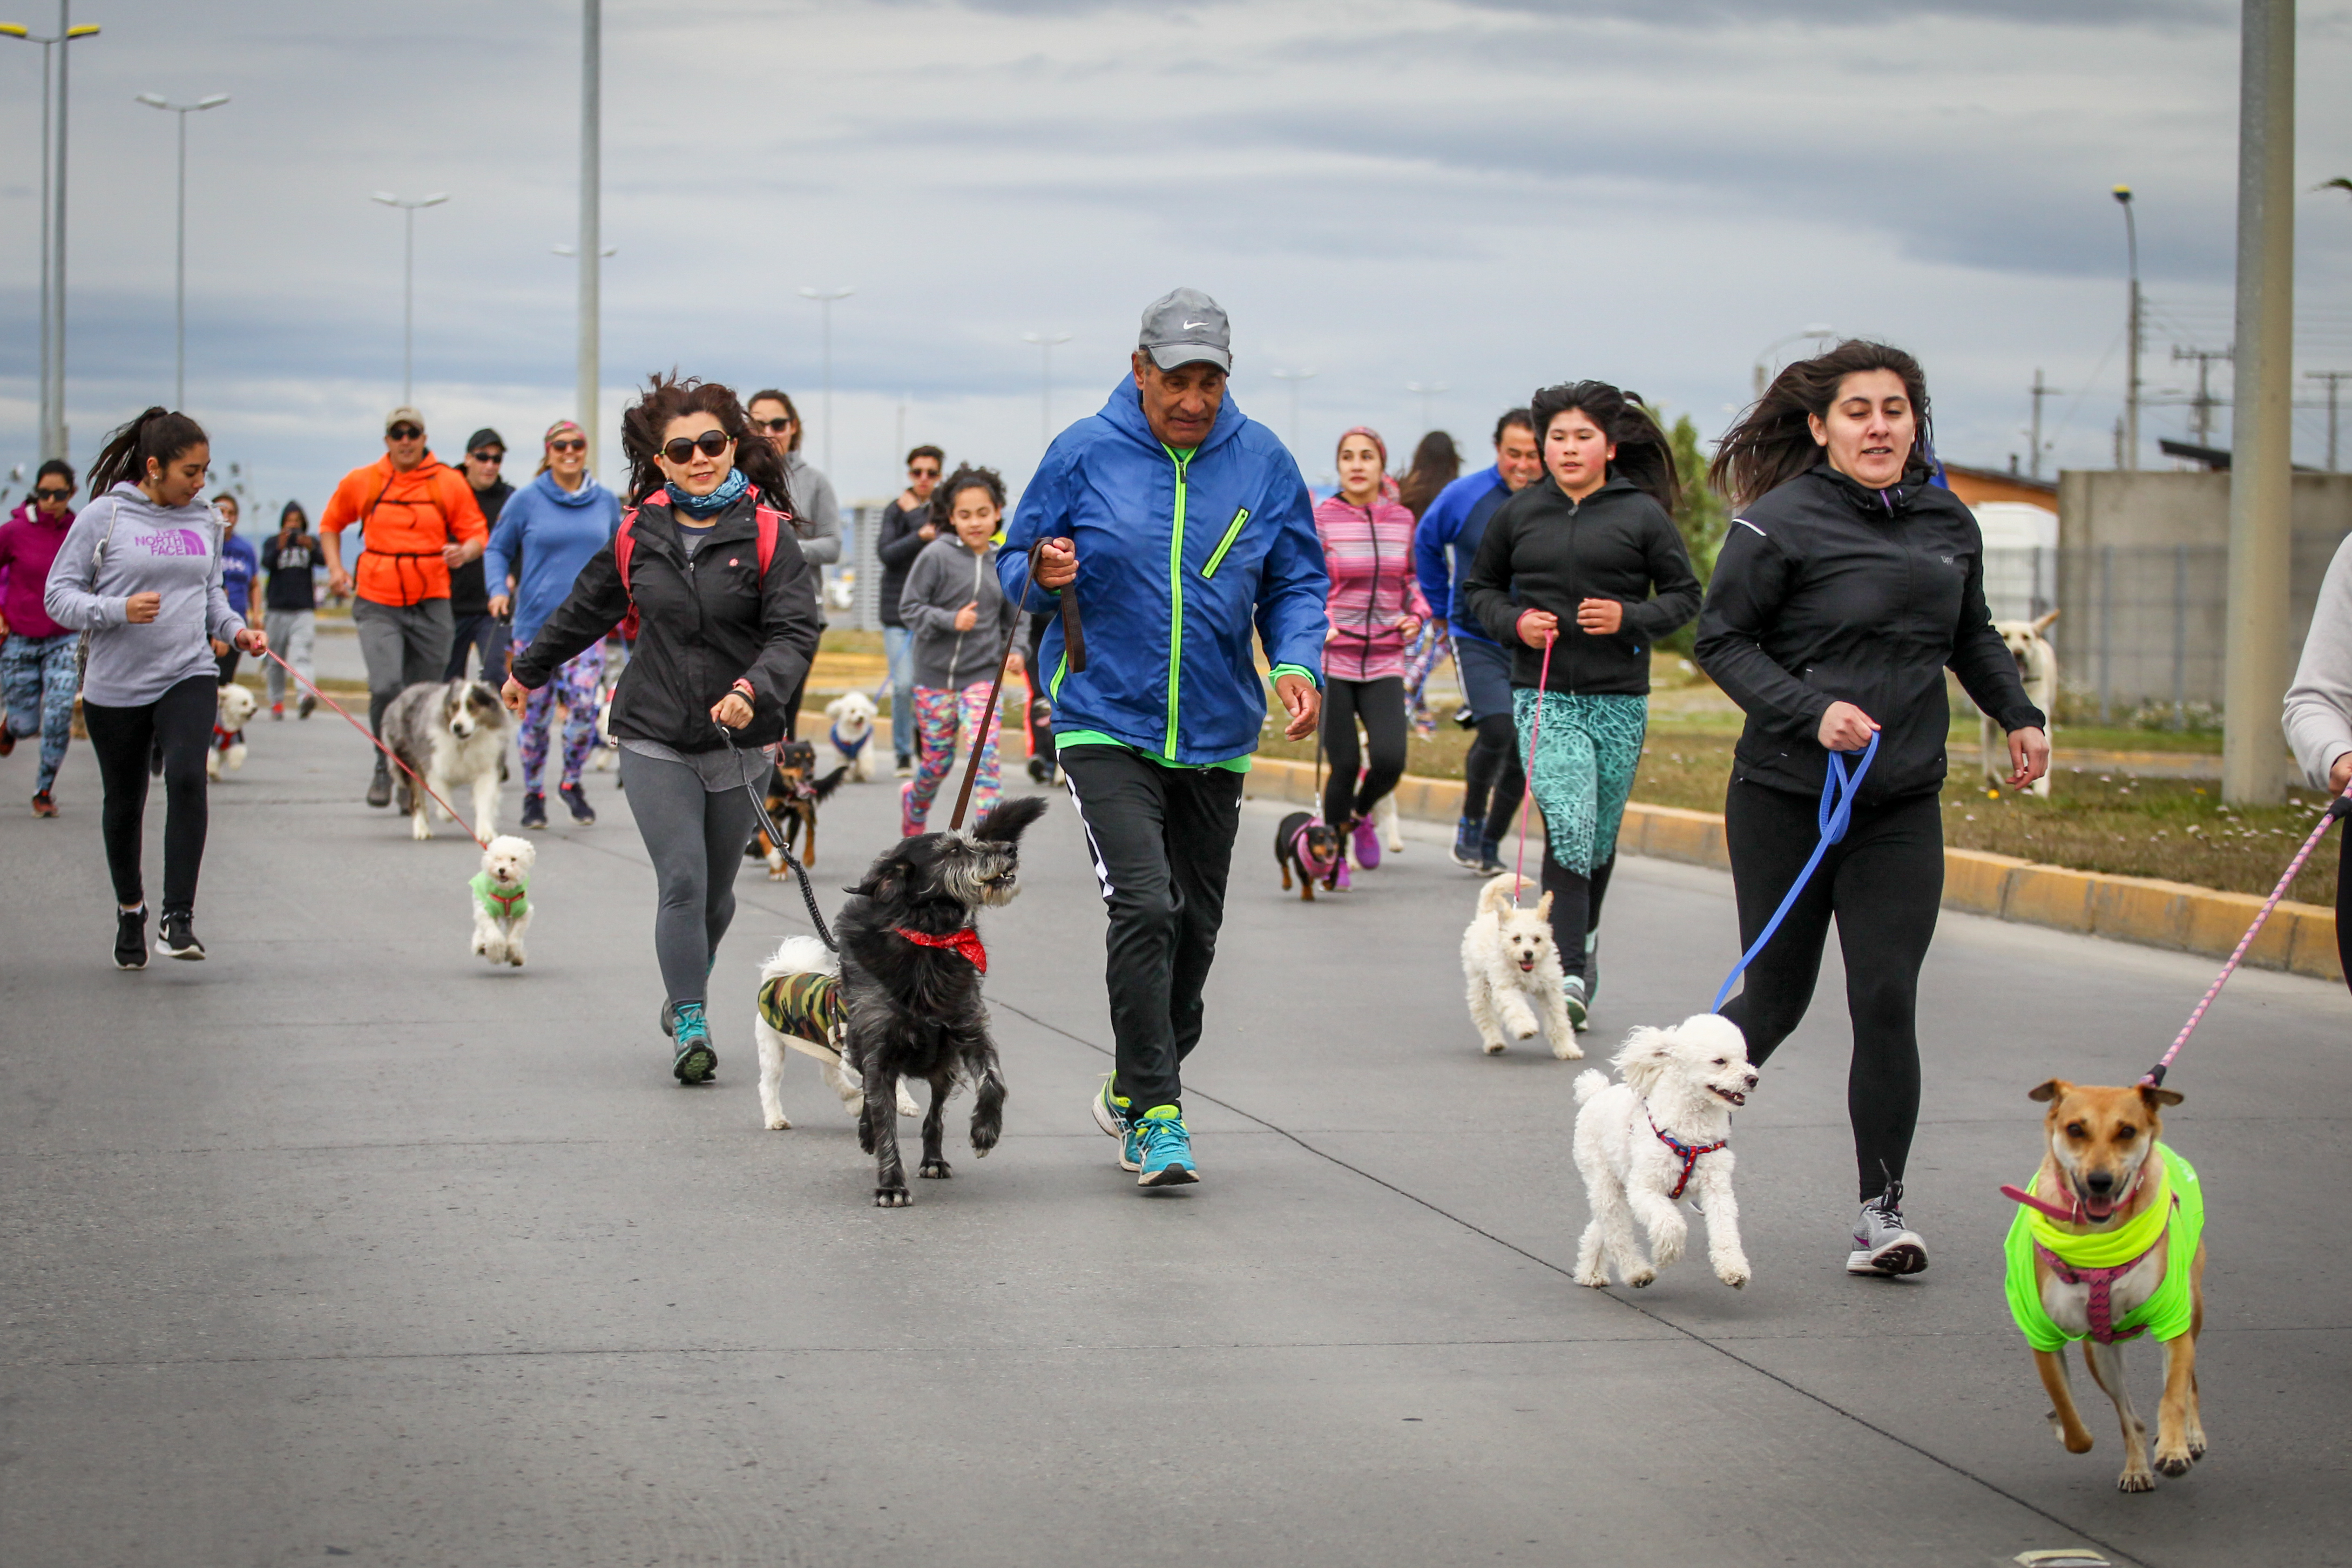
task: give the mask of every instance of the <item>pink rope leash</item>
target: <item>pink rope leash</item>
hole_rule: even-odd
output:
[[[1559,637],[1557,633],[1545,643],[1537,690],[1538,699],[1531,729],[1526,770],[1526,789],[1519,828],[1513,901],[1515,909],[1518,906],[1521,891],[1525,887],[1524,864],[1528,818],[1533,807],[1533,783],[1537,748],[1539,740],[1544,698],[1547,692],[1549,661]]]
[[[2159,1061],[2139,1081],[2146,1084],[2161,1086],[2168,1070],[2246,953],[2277,904],[2281,901],[2332,823],[2352,811],[2352,785],[2334,800],[2311,832],[2218,974]]]
[[[489,844],[404,762],[382,742],[369,729],[271,648],[264,648],[265,655],[277,663],[307,690],[342,717],[434,801],[486,852]]]

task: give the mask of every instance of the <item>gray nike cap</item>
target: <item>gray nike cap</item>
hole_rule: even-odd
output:
[[[1205,292],[1181,287],[1150,305],[1143,313],[1138,347],[1164,373],[1192,363],[1210,363],[1229,373],[1232,367],[1229,322],[1225,313]]]

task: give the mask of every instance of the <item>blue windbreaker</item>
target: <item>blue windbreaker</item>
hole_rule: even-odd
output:
[[[509,574],[520,578],[510,605],[511,634],[518,644],[527,644],[568,595],[584,565],[612,542],[621,516],[618,498],[590,476],[576,492],[564,490],[551,473],[542,472],[509,497],[493,529],[483,559],[490,594],[504,594]]]
[[[1455,638],[1493,645],[1494,639],[1455,590],[1473,566],[1487,521],[1511,494],[1496,464],[1477,472],[1463,476],[1448,484],[1426,509],[1414,532],[1415,574],[1433,616],[1446,620]]]
[[[1034,611],[1050,607],[1059,596],[1028,585],[1027,552],[1040,536],[1073,538],[1080,565],[1076,584],[1089,664],[1083,673],[1067,669],[1058,617],[1049,626],[1039,652],[1054,708],[1054,732],[1097,731],[1175,765],[1200,766],[1229,762],[1255,751],[1266,713],[1265,690],[1254,660],[1253,626],[1273,667],[1297,667],[1320,684],[1328,583],[1308,493],[1294,459],[1271,430],[1242,415],[1229,393],[1208,437],[1188,460],[1181,460],[1150,432],[1133,381],[1123,381],[1098,414],[1072,425],[1055,438],[1015,510],[998,563],[1006,596]]]

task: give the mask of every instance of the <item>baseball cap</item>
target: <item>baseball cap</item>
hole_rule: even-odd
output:
[[[465,444],[464,450],[469,454],[487,446],[494,446],[503,453],[507,448],[507,444],[494,428],[484,427],[476,431]]]
[[[1232,367],[1229,322],[1225,313],[1205,292],[1181,287],[1150,305],[1143,314],[1138,346],[1164,372],[1190,363],[1206,362],[1229,372]]]
[[[419,410],[411,405],[404,405],[394,409],[385,416],[384,428],[388,433],[394,426],[404,423],[412,424],[421,430],[426,428],[425,418]]]

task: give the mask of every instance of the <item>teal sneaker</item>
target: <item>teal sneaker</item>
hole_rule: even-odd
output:
[[[1588,1017],[1589,1009],[1584,977],[1579,973],[1565,976],[1563,986],[1566,1011],[1573,1029],[1579,1033],[1589,1029]]]
[[[1116,1074],[1105,1074],[1099,1092],[1092,1100],[1093,1116],[1097,1125],[1106,1134],[1121,1140],[1122,1146],[1118,1160],[1119,1167],[1125,1172],[1135,1173],[1141,1171],[1140,1138],[1129,1116],[1131,1102],[1128,1098],[1116,1095],[1111,1091]]]
[[[703,1003],[680,1003],[673,1008],[675,1052],[673,1062],[673,1074],[681,1083],[691,1085],[708,1081],[715,1073],[717,1056],[709,1037]]]
[[[1188,1131],[1177,1107],[1163,1105],[1149,1110],[1135,1121],[1139,1168],[1139,1185],[1148,1187],[1170,1186],[1198,1182]]]

